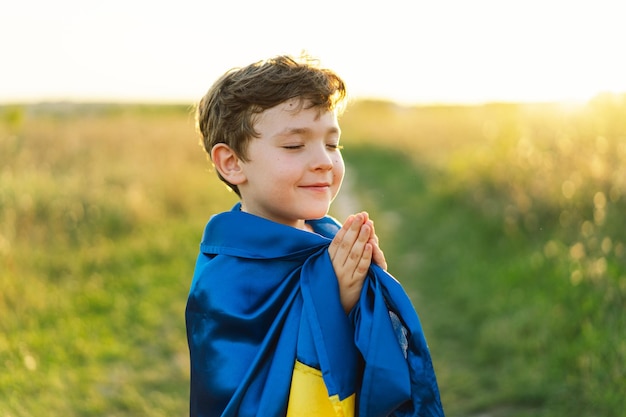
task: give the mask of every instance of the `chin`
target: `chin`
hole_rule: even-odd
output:
[[[328,213],[328,208],[324,210],[317,210],[308,212],[306,216],[305,217],[306,220],[315,220],[320,219],[327,215]]]

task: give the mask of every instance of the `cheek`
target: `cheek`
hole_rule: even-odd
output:
[[[342,157],[340,155],[338,156],[337,156],[333,162],[333,170],[336,176],[340,178],[342,178],[344,174],[345,170],[345,165]]]

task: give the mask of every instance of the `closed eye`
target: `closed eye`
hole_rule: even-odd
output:
[[[331,149],[336,150],[342,150],[343,148],[343,146],[338,144],[334,144],[330,143],[332,144],[327,144],[326,146]]]

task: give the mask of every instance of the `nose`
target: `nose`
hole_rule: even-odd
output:
[[[311,164],[312,168],[316,170],[329,170],[333,168],[334,161],[330,151],[325,144],[321,144],[320,146],[316,146],[314,154],[312,155]]]

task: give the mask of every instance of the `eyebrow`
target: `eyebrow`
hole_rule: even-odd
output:
[[[288,127],[281,131],[275,136],[282,137],[296,135],[305,135],[311,132],[311,128],[298,128],[300,127],[290,128]],[[335,133],[340,134],[341,132],[340,128],[333,126],[327,130],[326,134],[333,134]]]

